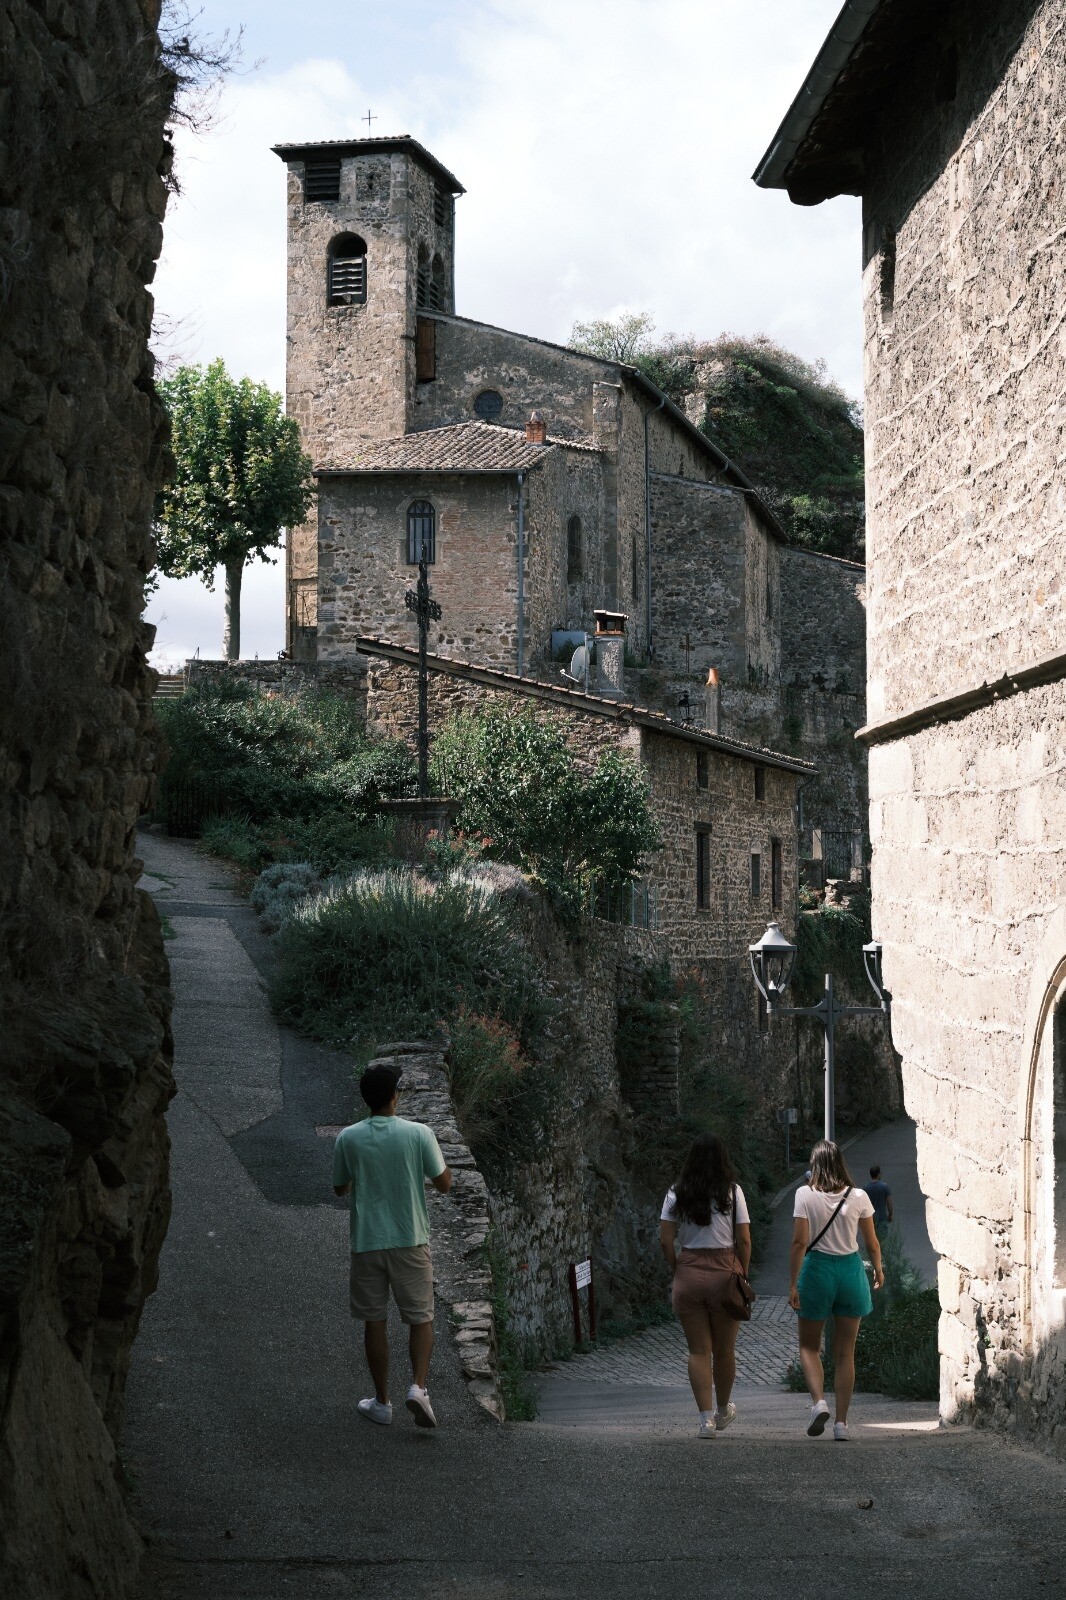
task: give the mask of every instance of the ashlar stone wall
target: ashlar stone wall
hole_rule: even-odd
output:
[[[149,702],[155,678],[145,663],[152,632],[140,622],[154,497],[164,465],[164,429],[147,346],[153,304],[147,291],[160,247],[170,152],[163,133],[173,85],[160,65],[154,0],[101,0],[95,5],[47,5],[10,0],[0,11],[0,397],[0,1270],[0,1591],[20,1600],[124,1599],[134,1588],[142,1545],[127,1508],[118,1453],[127,1366],[144,1299],[152,1291],[169,1209],[166,1107],[171,1091],[168,976],[158,920],[149,897],[137,889],[135,821],[150,797],[157,746]]]
[[[1061,431],[1066,379],[1061,306],[1065,3],[944,7],[941,46],[958,60],[953,98],[934,94],[937,58],[916,60],[887,105],[864,201],[869,522],[870,719],[875,724],[1000,678],[1005,671],[1066,649],[1061,572],[1066,500],[1061,471]],[[1066,947],[1065,686],[1058,680],[945,720],[876,733],[870,757],[875,926],[883,941],[907,1106],[919,1125],[919,1162],[933,1242],[941,1254],[942,1413],[949,1418],[994,1419],[1066,1452],[1066,1385],[1062,1379],[1066,1301],[1056,1266],[1056,1227],[1066,1226],[1056,1187],[1051,1055]]]

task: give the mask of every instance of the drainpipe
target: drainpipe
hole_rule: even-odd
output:
[[[667,396],[664,394],[658,405],[650,411],[644,410],[645,484],[646,558],[646,599],[645,614],[646,652],[650,660],[652,654],[652,534],[649,453],[649,420],[651,415],[663,409],[667,402]]]
[[[524,673],[524,655],[525,633],[524,608],[525,594],[524,571],[524,504],[523,489],[525,472],[520,470],[517,474],[518,492],[517,542],[517,675],[521,678]]]

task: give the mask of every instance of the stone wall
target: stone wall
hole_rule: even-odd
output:
[[[876,724],[1066,647],[1061,572],[1066,500],[1060,473],[1064,361],[1060,329],[1062,144],[1066,83],[1060,65],[1066,3],[944,7],[940,52],[958,52],[953,96],[934,96],[937,50],[915,61],[893,92],[864,198],[870,623],[870,719]],[[943,721],[886,731],[870,758],[875,926],[882,939],[908,1110],[919,1124],[919,1165],[933,1243],[941,1254],[942,1413],[949,1418],[992,1419],[1066,1450],[1066,1293],[1055,1264],[1055,1228],[1066,1226],[1055,1170],[1052,1040],[1066,961],[1066,819],[1062,738],[1066,694],[1060,680]]]
[[[361,658],[351,661],[303,662],[279,659],[229,661],[222,659],[212,660],[198,657],[185,660],[183,671],[184,684],[190,688],[217,680],[239,681],[254,685],[265,693],[293,697],[324,689],[351,699],[355,716],[365,721],[366,705],[366,682],[365,665]]]
[[[152,632],[140,623],[153,503],[163,464],[163,423],[147,348],[152,306],[146,287],[159,252],[169,156],[163,130],[173,88],[158,59],[157,4],[132,0],[56,6],[9,0],[0,21],[0,332],[6,356],[0,368],[0,746],[4,753],[0,809],[0,1377],[0,1590],[21,1600],[128,1596],[136,1578],[142,1543],[127,1513],[118,1450],[128,1358],[145,1296],[152,1290],[169,1208],[166,1105],[171,1092],[168,973],[157,918],[149,897],[136,889],[135,825],[149,796],[156,744],[149,702],[155,678],[145,663]]]

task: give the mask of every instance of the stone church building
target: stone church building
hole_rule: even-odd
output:
[[[315,520],[291,534],[287,553],[288,651],[296,661],[355,662],[360,635],[413,644],[416,627],[403,602],[424,542],[442,618],[429,644],[440,655],[558,684],[581,634],[594,632],[597,610],[626,618],[600,650],[592,689],[817,762],[819,774],[804,787],[805,826],[864,829],[865,761],[852,755],[850,734],[864,719],[864,568],[790,547],[771,510],[738,467],[638,369],[455,315],[455,231],[460,182],[419,142],[407,136],[275,147],[288,169],[287,403],[316,466],[319,493]]]
[[[805,205],[842,193],[862,195],[869,571],[869,719],[860,736],[869,749],[875,931],[882,939],[907,1108],[919,1125],[919,1169],[932,1239],[940,1254],[942,1415],[991,1420],[1066,1452],[1066,489],[1063,479],[1066,354],[1062,307],[1066,0],[849,0],[755,176]]]

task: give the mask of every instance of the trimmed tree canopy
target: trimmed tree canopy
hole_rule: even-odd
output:
[[[244,563],[251,557],[270,561],[269,550],[277,546],[283,528],[296,526],[306,518],[314,496],[310,458],[303,453],[298,424],[283,413],[281,396],[262,383],[232,379],[220,358],[207,367],[185,366],[158,385],[170,419],[175,471],[157,501],[156,530],[160,571],[175,578],[198,574],[210,589],[219,564],[226,573],[226,635],[223,652],[231,659],[239,655],[240,587]]]

